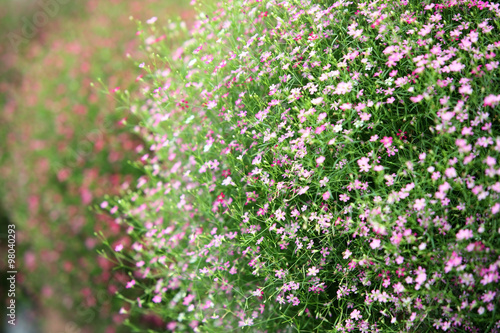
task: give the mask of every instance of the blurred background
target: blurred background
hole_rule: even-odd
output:
[[[145,21],[154,16],[161,22],[167,22],[169,18],[181,17],[190,27],[196,14],[189,0],[77,0],[0,0],[0,157],[0,293],[2,318],[7,318],[7,230],[9,224],[16,225],[16,326],[9,325],[5,319],[1,321],[0,332],[27,333],[128,332],[120,325],[125,318],[118,313],[123,305],[112,297],[115,292],[123,289],[124,276],[115,273],[112,263],[98,256],[97,251],[103,246],[95,236],[95,232],[102,232],[113,242],[128,242],[126,232],[108,215],[98,210],[106,195],[115,195],[127,189],[140,175],[140,171],[130,165],[142,148],[140,139],[130,134],[128,127],[135,125],[126,110],[118,109],[112,91],[133,87],[140,72],[137,64],[144,55],[140,52],[135,19]],[[165,325],[158,317],[141,318],[145,328]],[[103,86],[96,81],[101,77]],[[105,88],[111,93],[102,93]]]

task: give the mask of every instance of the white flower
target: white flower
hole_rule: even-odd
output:
[[[340,124],[338,124],[334,126],[333,131],[337,133],[341,131],[342,131],[342,125]]]
[[[364,124],[364,122],[360,120],[357,120],[354,124],[355,127],[358,128],[363,126]]]

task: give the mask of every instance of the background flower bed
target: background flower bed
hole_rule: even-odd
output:
[[[0,169],[2,173],[1,200],[9,219],[17,225],[20,299],[25,292],[37,302],[39,314],[48,315],[49,310],[56,309],[64,319],[62,327],[54,327],[50,321],[45,323],[47,331],[75,329],[79,328],[89,332],[113,332],[123,320],[112,298],[115,291],[122,289],[123,274],[113,272],[113,264],[96,254],[100,244],[94,232],[102,232],[110,238],[126,242],[127,235],[121,227],[105,214],[98,213],[91,208],[105,195],[116,195],[142,173],[127,162],[133,160],[141,140],[124,129],[135,121],[117,109],[113,95],[102,94],[97,77],[114,88],[125,89],[134,84],[138,71],[122,69],[131,66],[125,56],[129,53],[138,58],[135,48],[134,23],[128,16],[145,19],[155,15],[166,17],[181,14],[186,20],[192,15],[185,5],[172,2],[140,1],[81,1],[62,5],[58,14],[32,38],[19,45],[19,50],[7,42],[2,45],[2,95],[3,112],[1,125],[2,149]],[[9,1],[10,15],[1,18],[4,31],[22,34],[21,17],[30,18],[40,10],[39,3],[28,3],[14,16],[17,8]],[[157,325],[157,318],[142,318],[144,326]]]
[[[137,129],[149,147],[141,159],[146,175],[140,178],[134,192],[106,204],[118,206],[116,223],[127,225],[133,244],[109,243],[119,266],[130,275],[126,288],[138,291],[138,298],[124,296],[122,314],[155,313],[167,322],[167,331],[235,331],[302,332],[499,331],[500,319],[497,309],[498,297],[500,183],[497,170],[500,147],[498,116],[499,92],[497,50],[500,45],[497,37],[499,5],[472,1],[445,1],[427,5],[412,1],[358,3],[341,1],[232,1],[200,15],[189,40],[173,53],[158,40],[171,28],[152,27],[145,42],[147,52],[155,54],[144,67],[143,98],[131,101],[130,110],[143,119]]]

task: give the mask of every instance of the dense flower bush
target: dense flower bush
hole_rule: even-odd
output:
[[[138,70],[119,73],[127,65],[127,52],[140,57],[135,50],[134,22],[128,17],[133,13],[135,17],[146,18],[155,13],[191,15],[183,7],[170,2],[159,3],[155,1],[79,1],[78,6],[67,3],[35,37],[22,43],[17,51],[8,43],[2,46],[2,58],[10,68],[9,73],[18,73],[17,85],[2,83],[1,92],[6,92],[0,130],[2,139],[0,160],[2,201],[12,222],[17,225],[19,285],[38,304],[44,320],[50,310],[57,309],[63,319],[63,327],[56,331],[75,332],[76,327],[83,332],[113,332],[123,320],[113,296],[116,291],[123,289],[124,273],[115,273],[111,263],[98,255],[97,249],[101,246],[95,232],[102,233],[121,242],[127,242],[126,232],[106,214],[98,213],[92,208],[102,201],[104,195],[117,195],[143,173],[130,165],[128,161],[137,157],[135,150],[143,141],[124,128],[135,121],[122,111],[116,110],[115,96],[100,94],[98,76],[114,90],[125,89],[130,84],[134,85]],[[81,8],[78,17],[63,16],[71,8]],[[11,25],[8,30],[17,31]]]
[[[157,27],[154,18],[139,28],[151,61],[142,64],[142,97],[131,101],[130,111],[143,120],[135,129],[147,141],[141,160],[146,175],[139,179],[135,190],[118,199],[105,202],[118,222],[127,229],[133,244],[109,243],[119,265],[130,275],[125,289],[139,291],[137,299],[122,295],[124,315],[156,314],[168,323],[158,331],[195,332],[247,331],[252,332],[499,332],[500,326],[499,298],[500,236],[500,168],[498,163],[500,150],[498,53],[500,5],[488,2],[447,0],[428,4],[415,1],[243,1],[227,1],[200,17],[183,46],[171,53],[162,40],[179,26]],[[135,322],[130,318],[129,325],[136,332]]]

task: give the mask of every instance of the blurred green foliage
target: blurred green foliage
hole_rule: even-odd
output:
[[[101,246],[95,236],[95,232],[103,232],[109,239],[127,242],[127,234],[109,215],[98,213],[96,208],[105,195],[116,195],[142,173],[126,161],[135,159],[135,148],[142,143],[126,129],[136,121],[127,116],[128,110],[117,110],[113,93],[101,93],[97,79],[101,77],[103,85],[126,89],[134,84],[139,71],[128,70],[137,67],[126,58],[137,49],[135,22],[129,16],[145,21],[154,15],[181,15],[186,18],[192,16],[187,3],[156,1],[70,1],[60,5],[59,11],[31,38],[24,40],[16,50],[7,33],[23,34],[23,25],[41,11],[42,1],[9,1],[2,5],[4,10],[0,15],[0,29],[5,32],[0,48],[0,105],[4,111],[0,117],[0,201],[5,208],[5,217],[18,226],[18,262],[22,284],[31,296],[36,295],[42,317],[49,309],[58,311],[68,323],[74,322],[84,332],[115,332],[122,320],[112,299],[113,293],[123,287],[124,275],[114,275],[112,263],[98,256],[97,251]]]

